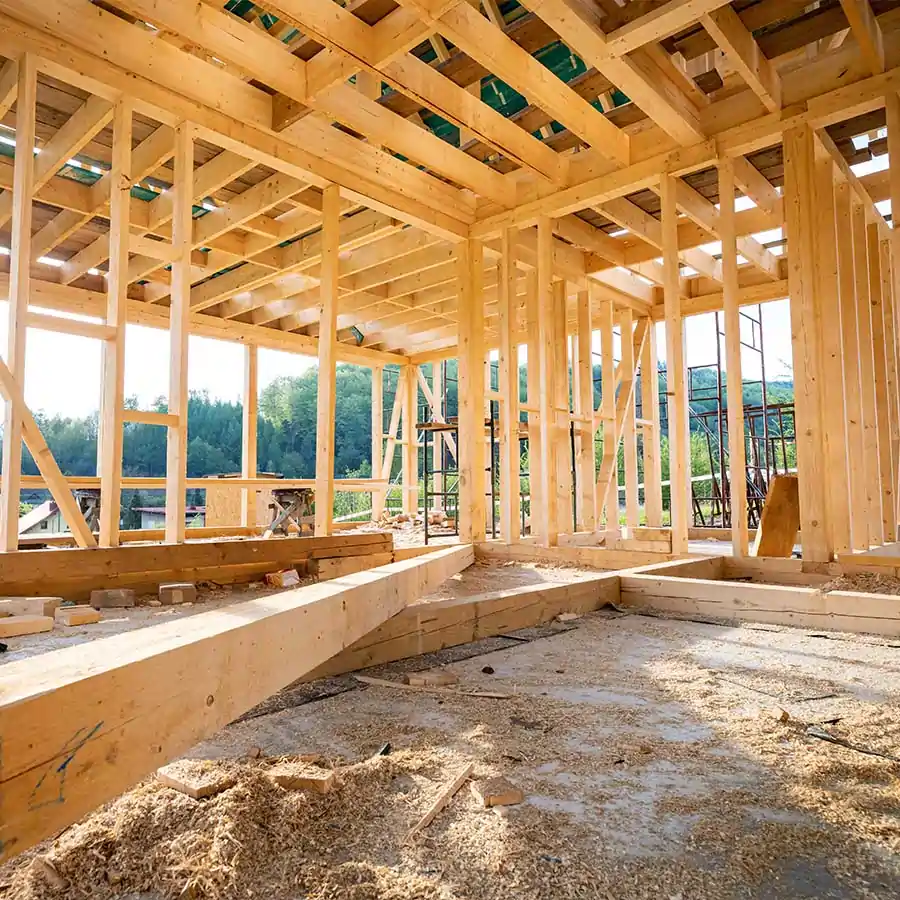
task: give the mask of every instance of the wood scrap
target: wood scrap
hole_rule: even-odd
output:
[[[368,676],[354,675],[355,679],[365,684],[376,686],[393,688],[401,690],[446,694],[474,698],[501,699],[506,700],[511,699],[511,695],[493,692],[471,691],[465,691],[442,687],[429,687],[407,684]]]
[[[63,625],[71,627],[97,623],[101,621],[101,616],[99,611],[88,605],[77,605],[75,606],[63,607],[56,610],[54,618],[57,623]]]
[[[299,790],[312,791],[323,795],[329,793],[334,786],[335,776],[333,771],[302,763],[281,762],[274,767],[268,772],[269,778],[285,790]]]
[[[524,802],[524,793],[504,776],[499,776],[472,783],[470,787],[473,794],[484,808],[514,805]]]
[[[429,825],[437,815],[450,801],[461,788],[471,775],[474,768],[474,763],[468,763],[451,783],[446,786],[428,810],[416,823],[407,834],[408,841],[416,834]]]
[[[215,795],[233,786],[237,780],[232,773],[224,771],[213,762],[205,760],[179,760],[157,769],[156,778],[166,786],[185,794],[195,799],[204,799]]]
[[[23,615],[52,616],[62,603],[62,597],[42,597],[6,597],[0,598],[0,615],[18,616]]]
[[[440,686],[444,687],[459,683],[459,679],[457,675],[448,671],[441,670],[439,671],[432,671],[409,673],[403,677],[407,685],[420,686],[429,686],[431,687]]]
[[[14,615],[0,619],[0,637],[15,637],[52,631],[54,619],[48,616],[36,615]]]

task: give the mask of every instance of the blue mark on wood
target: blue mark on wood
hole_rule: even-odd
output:
[[[94,737],[103,725],[102,720],[89,729],[81,728],[66,742],[56,756],[63,754],[65,758],[58,764],[53,761],[43,773],[31,793],[29,801],[29,810],[34,811],[50,805],[65,803],[65,786],[68,767],[85,744]],[[51,795],[45,799],[41,799],[41,794]]]

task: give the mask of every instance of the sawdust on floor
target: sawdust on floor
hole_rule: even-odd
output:
[[[839,591],[850,591],[881,594],[900,595],[900,578],[891,575],[867,572],[863,573],[841,575],[821,585],[819,589],[824,592]]]
[[[599,613],[580,619],[575,630],[452,664],[462,689],[492,689],[512,694],[511,700],[479,699],[370,686],[231,726],[189,755],[219,760],[237,779],[235,786],[208,800],[195,801],[150,780],[52,841],[0,869],[0,884],[17,900],[266,898],[270,900],[567,900],[572,897],[611,900],[827,900],[885,900],[900,894],[900,765],[810,737],[808,723],[871,749],[900,755],[900,658],[896,642],[762,626],[732,628]],[[446,784],[470,761],[476,778],[504,775],[525,792],[527,801],[501,815],[481,808],[467,787],[412,841],[405,836]],[[270,759],[250,759],[257,747],[269,758],[318,752],[336,772],[337,788],[326,796],[281,790],[265,778]],[[55,888],[29,864],[36,855],[49,862],[66,884]]]

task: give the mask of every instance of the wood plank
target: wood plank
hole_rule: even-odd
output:
[[[244,371],[242,405],[242,452],[241,477],[247,479],[256,478],[258,473],[258,346],[248,343],[244,349]],[[253,527],[257,525],[257,492],[246,488],[241,488],[241,525],[245,527]],[[376,471],[373,467],[373,478]]]
[[[866,61],[872,74],[876,75],[885,71],[885,54],[882,31],[870,4],[869,0],[839,0],[849,23],[854,38],[858,44],[862,55]]]
[[[645,423],[642,428],[642,439],[645,517],[648,527],[662,527],[661,429],[660,420],[657,340],[656,323],[650,321],[641,361],[641,382],[642,414]]]
[[[542,502],[542,507],[536,510],[532,505],[532,521],[538,520],[537,532],[545,546],[552,546],[557,543],[558,531],[558,499],[556,478],[558,447],[554,425],[556,416],[554,405],[556,395],[553,360],[553,283],[552,246],[553,234],[551,221],[544,216],[538,222],[537,297],[538,400],[541,468],[538,473]]]
[[[576,519],[579,530],[593,531],[596,527],[596,509],[597,501],[593,419],[594,415],[593,396],[594,391],[593,378],[592,325],[593,321],[592,310],[593,293],[589,288],[577,294],[576,321],[575,358],[573,362],[575,413],[587,419],[576,426],[576,466],[577,470]]]
[[[262,598],[228,608],[12,663],[0,672],[0,731],[4,753],[0,798],[0,859],[8,859],[78,819],[330,657],[474,561],[473,549],[466,546]]]
[[[797,533],[801,520],[801,512],[798,477],[794,475],[777,475],[770,482],[753,548],[753,556],[762,557],[791,557]]]
[[[500,333],[499,386],[501,394],[500,414],[500,524],[502,536],[510,543],[520,538],[520,448],[519,444],[520,414],[518,345],[516,246],[517,231],[505,228],[501,237],[501,250],[499,280],[499,327]]]

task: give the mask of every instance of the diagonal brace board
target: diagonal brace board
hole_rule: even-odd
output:
[[[77,545],[81,547],[96,547],[97,543],[68,486],[67,482],[45,440],[32,414],[26,405],[23,394],[12,373],[4,361],[0,359],[0,391],[5,399],[13,408],[21,411],[24,441],[73,535]],[[2,758],[0,758],[0,771],[2,771]]]
[[[598,496],[605,497],[615,470],[619,444],[623,436],[626,417],[633,414],[636,378],[633,372],[624,374],[620,384],[616,402],[613,426],[608,441],[604,424],[603,456],[597,478]],[[638,319],[633,335],[634,360],[640,360],[649,327],[649,319],[645,317]]]
[[[466,545],[202,614],[11,663],[0,673],[0,861],[7,859],[74,822],[285,686],[335,655],[475,560],[472,545]]]

